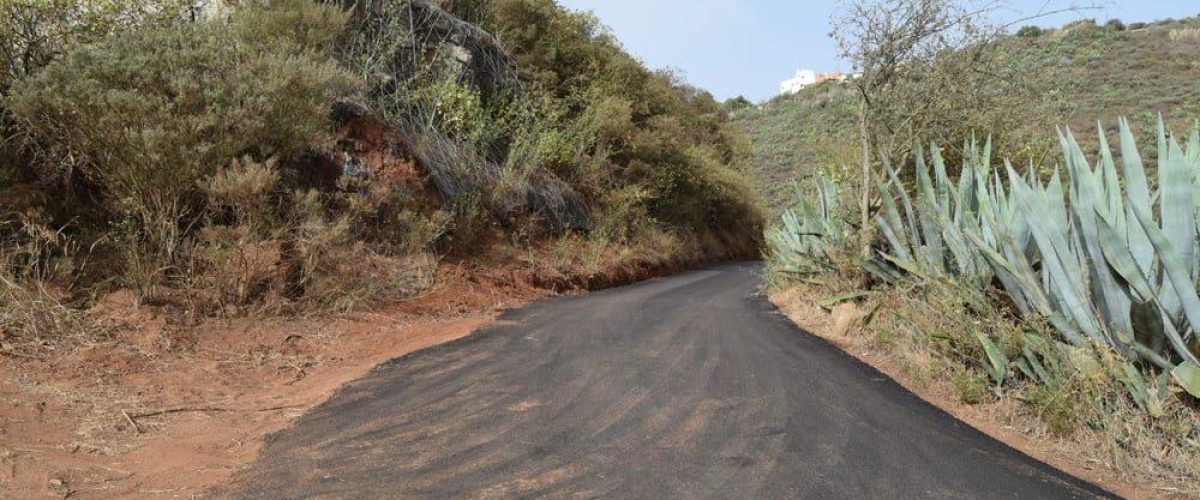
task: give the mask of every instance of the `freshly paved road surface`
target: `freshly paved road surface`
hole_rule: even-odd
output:
[[[332,399],[300,419],[295,427],[271,437],[257,462],[237,476],[231,489],[217,495],[252,498],[446,498],[469,497],[751,498],[1090,498],[1106,493],[1025,456],[924,403],[896,383],[787,321],[758,292],[760,266],[748,263],[727,265],[587,295],[547,300],[505,314],[500,322],[467,338],[391,361],[340,390]]]

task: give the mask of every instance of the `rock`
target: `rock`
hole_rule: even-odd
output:
[[[834,307],[831,314],[834,319],[834,325],[830,334],[837,336],[845,336],[853,326],[865,318],[867,313],[861,309],[853,302],[845,302]]]
[[[56,477],[49,480],[47,486],[48,489],[51,494],[65,499],[75,493],[69,486],[65,480]]]
[[[397,44],[393,59],[395,68],[401,72],[411,72],[424,61],[412,60],[412,54],[425,57],[440,50],[450,55],[450,59],[461,66],[460,81],[467,84],[489,96],[520,92],[520,83],[509,57],[491,34],[446,12],[427,0],[341,0],[346,7],[357,5],[356,16],[351,29],[362,31],[388,25],[378,21],[400,15],[399,25],[414,27],[415,33],[408,37],[421,47]],[[373,38],[404,36],[396,33],[368,33]]]
[[[456,17],[427,0],[341,0],[346,7],[357,6],[350,29],[359,44],[376,45],[390,52],[381,68],[386,74],[372,82],[372,93],[390,94],[414,82],[413,76],[434,68],[441,72],[435,77],[452,79],[478,92],[485,106],[494,99],[508,99],[523,92],[517,69],[494,36],[481,28]],[[514,138],[505,133],[485,145],[462,145],[438,130],[402,123],[389,123],[406,135],[422,167],[444,199],[460,199],[478,194],[495,192],[504,175],[502,166],[508,159]],[[576,230],[589,231],[593,228],[591,209],[577,191],[544,166],[533,168],[525,185],[508,187],[507,196],[493,197],[488,206],[499,221],[507,225],[519,214],[537,213],[556,231]]]

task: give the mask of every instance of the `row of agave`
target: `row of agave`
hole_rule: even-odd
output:
[[[878,183],[883,205],[874,220],[888,247],[866,268],[884,280],[912,279],[931,280],[950,278],[982,290],[998,282],[1022,315],[1044,317],[1067,343],[1084,348],[1106,346],[1130,361],[1123,380],[1140,405],[1153,411],[1171,376],[1190,394],[1200,398],[1200,299],[1196,285],[1200,278],[1200,133],[1193,132],[1185,148],[1158,124],[1157,190],[1152,188],[1128,121],[1120,120],[1119,168],[1101,128],[1099,154],[1093,166],[1069,131],[1059,135],[1065,161],[1065,182],[1058,168],[1046,181],[1039,181],[1032,165],[1023,177],[1005,160],[1003,170],[992,171],[990,139],[981,149],[973,140],[966,145],[960,178],[952,183],[936,145],[928,154],[934,170],[930,174],[924,152],[917,150],[914,196],[905,189],[896,170],[887,165],[889,182]],[[993,377],[1003,377],[1009,362],[986,338],[982,338]],[[1024,357],[1013,364],[1032,378],[1043,378],[1042,358],[1027,350]],[[1159,367],[1161,377],[1146,380],[1133,366],[1132,362]]]
[[[845,248],[850,230],[849,224],[835,213],[839,205],[839,186],[825,175],[817,179],[817,203],[815,204],[796,186],[796,205],[782,213],[779,227],[767,233],[767,243],[774,261],[779,264],[780,271],[792,274],[808,275],[834,270],[839,249]]]

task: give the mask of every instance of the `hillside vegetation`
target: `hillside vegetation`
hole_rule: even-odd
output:
[[[258,311],[342,311],[414,295],[427,286],[440,260],[499,255],[500,262],[523,261],[546,286],[611,282],[649,271],[756,254],[761,240],[761,210],[743,172],[748,143],[711,96],[664,72],[651,71],[626,53],[592,15],[568,12],[552,0],[372,1],[257,0],[214,2],[166,0],[154,2],[8,2],[0,26],[0,332],[7,349],[36,350],[89,328],[86,310],[102,295],[121,289],[135,290],[138,302],[174,307],[200,316]]]
[[[1194,55],[1200,50],[1200,17],[1143,24],[1098,24],[1086,20],[1053,30],[1027,28],[998,42],[1006,64],[1014,68],[1016,73],[1030,75],[1030,94],[1009,102],[1015,107],[999,119],[965,124],[980,136],[994,135],[998,156],[1024,160],[1032,156],[1040,163],[1050,164],[1057,153],[1055,126],[1070,127],[1087,151],[1095,150],[1097,123],[1103,123],[1108,132],[1115,134],[1116,117],[1128,117],[1142,140],[1152,143],[1155,122],[1160,112],[1171,130],[1188,131],[1200,112],[1200,64]],[[756,178],[774,214],[790,205],[794,179],[812,179],[819,170],[842,176],[842,166],[855,164],[857,97],[852,86],[827,83],[805,89],[796,95],[777,97],[762,104],[761,109],[745,108],[735,114],[734,123],[748,132],[756,159],[752,164]],[[936,140],[943,145],[963,143],[961,130],[930,131],[926,140]]]
[[[1156,490],[1196,496],[1200,459],[1200,279],[1200,129],[1200,18],[1140,25],[1076,23],[1054,31],[1027,27],[994,42],[1002,67],[1032,77],[1018,85],[981,78],[956,95],[895,94],[944,110],[972,109],[924,125],[897,158],[880,151],[878,161],[859,171],[858,98],[854,85],[824,84],[738,112],[735,122],[749,131],[756,154],[755,173],[779,219],[769,232],[768,257],[776,299],[787,309],[804,296],[840,313],[837,342],[847,342],[921,389],[955,396],[963,407],[978,406],[986,422],[1018,429],[1077,463],[1104,463],[1107,474]],[[922,89],[921,76],[906,76],[895,88]],[[939,53],[930,67],[937,69],[963,53]]]

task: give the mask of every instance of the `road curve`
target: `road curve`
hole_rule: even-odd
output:
[[[999,443],[919,399],[877,371],[791,324],[759,293],[760,265],[740,262],[582,296],[547,300],[503,314],[501,321],[464,339],[391,361],[339,390],[332,399],[301,418],[294,427],[271,436],[259,459],[217,495],[247,498],[436,498],[487,497],[740,498],[1088,498],[1109,495]]]

